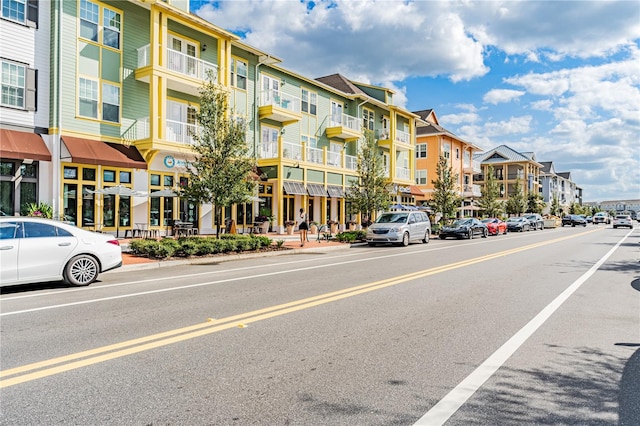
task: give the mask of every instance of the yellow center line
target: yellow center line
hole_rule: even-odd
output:
[[[0,389],[87,366],[211,334],[243,325],[268,319],[381,289],[436,274],[468,266],[585,235],[601,229],[593,230],[528,245],[453,263],[369,283],[286,303],[185,327],[122,342],[22,366],[6,370],[0,371]],[[18,374],[22,375],[7,379],[4,378]]]

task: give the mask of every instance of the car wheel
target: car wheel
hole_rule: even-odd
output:
[[[430,230],[427,229],[425,233],[425,235],[422,241],[424,244],[429,243],[430,235]]]
[[[614,225],[613,228],[616,229],[617,229],[617,226]]]
[[[473,239],[473,237],[474,235],[472,230],[469,230],[467,237],[469,239]]]
[[[374,247],[378,244],[371,242],[370,242],[367,244],[371,247]]]
[[[506,235],[508,231],[506,227],[505,228],[504,233],[502,234]]]
[[[403,234],[402,245],[405,246],[405,247],[409,245],[409,234],[410,233],[406,232]]]
[[[97,279],[99,271],[99,266],[96,259],[89,255],[79,255],[72,258],[65,267],[63,276],[66,283],[73,286],[87,286]]]
[[[572,223],[571,226],[574,227],[575,227],[575,223]]]
[[[488,234],[488,233],[487,229],[483,229],[482,236],[482,238],[487,238]]]
[[[447,237],[444,235],[439,235],[439,237],[438,235],[439,239],[446,240]]]

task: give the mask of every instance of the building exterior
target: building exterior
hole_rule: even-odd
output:
[[[434,190],[434,185],[432,181],[436,180],[437,165],[440,157],[448,158],[452,173],[458,177],[459,194],[463,199],[461,210],[462,216],[473,216],[477,208],[474,204],[474,200],[481,197],[481,186],[473,182],[473,175],[480,173],[480,162],[474,159],[474,154],[481,149],[471,143],[466,141],[439,125],[435,112],[431,109],[414,112],[421,118],[416,128],[415,184],[422,194],[417,196],[418,201],[428,202],[432,197]]]
[[[473,158],[481,163],[481,173],[474,175],[474,182],[482,186],[486,181],[486,177],[489,172],[489,166],[493,167],[494,176],[500,186],[501,200],[505,201],[514,193],[516,184],[518,182],[525,196],[532,193],[539,194],[540,190],[539,188],[540,184],[539,177],[542,164],[537,161],[534,153],[531,152],[521,153],[514,150],[505,145],[502,145],[483,153],[475,154]]]
[[[636,199],[634,200],[608,200],[600,202],[598,206],[600,210],[604,211],[613,212],[635,212],[636,218],[640,211],[640,199]]]
[[[3,215],[25,214],[28,204],[51,200],[52,193],[47,178],[51,174],[52,158],[48,146],[49,107],[50,15],[47,2],[10,2],[3,0],[0,10],[0,64],[1,70],[0,127],[0,210]]]
[[[582,190],[572,181],[570,172],[556,172],[553,162],[541,162],[542,165],[539,178],[540,184],[540,194],[547,205],[542,213],[548,213],[553,202],[554,196],[558,201],[559,205],[563,212],[568,213],[570,208],[571,204],[575,204],[582,205]]]

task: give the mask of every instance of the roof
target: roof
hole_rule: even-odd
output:
[[[338,73],[322,77],[314,79],[329,86],[348,94],[361,95],[368,96],[367,94],[352,83],[347,78]]]
[[[542,164],[536,162],[534,153],[530,152],[524,153],[520,153],[505,145],[501,145],[484,153],[474,154],[474,159],[479,161],[484,164],[514,162],[534,162],[540,165]]]

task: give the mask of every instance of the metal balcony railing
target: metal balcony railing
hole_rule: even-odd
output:
[[[329,127],[336,127],[340,126],[348,128],[357,132],[361,132],[361,124],[362,126],[361,120],[355,117],[345,114],[332,114],[330,117],[330,122]]]
[[[342,153],[338,152],[327,151],[327,163],[332,166],[339,167],[341,166],[341,154]]]
[[[283,143],[283,158],[299,160],[302,158],[302,146],[297,144],[287,143]]]
[[[306,161],[318,164],[323,164],[323,162],[322,149],[315,148],[311,147],[307,147],[306,150]]]
[[[299,114],[301,111],[301,101],[298,97],[285,93],[280,90],[270,90],[262,91],[260,97],[260,106],[264,106],[273,105],[290,111]]]
[[[396,133],[395,137],[395,141],[398,142],[408,144],[410,143],[410,134],[406,132],[397,130]]]
[[[396,167],[396,178],[408,180],[410,176],[410,170],[409,168],[401,167]]]
[[[192,145],[195,143],[194,135],[199,132],[199,125],[172,120],[166,120],[165,135],[166,140],[183,144]]]
[[[267,142],[263,141],[261,144],[261,148],[260,157],[263,158],[277,158],[278,156],[278,145],[277,141],[271,142]]]
[[[166,59],[165,67],[170,70],[195,78],[202,80],[209,78],[209,74],[213,75],[214,81],[217,79],[217,73],[218,67],[214,64],[192,56],[187,55],[181,52],[166,48],[164,52]],[[138,68],[150,65],[151,58],[150,55],[150,44],[137,49],[138,55]]]

